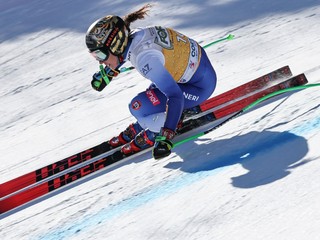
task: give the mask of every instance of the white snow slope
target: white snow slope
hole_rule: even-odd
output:
[[[160,161],[153,160],[150,153],[143,155],[74,186],[13,213],[1,215],[0,239],[200,239],[253,239],[320,240],[320,131],[319,105],[320,89],[316,87],[292,93],[273,100],[199,139],[177,147],[172,155]],[[87,52],[84,41],[86,29],[96,19],[106,14],[124,15],[146,3],[141,1],[71,0],[11,0],[1,1],[0,62],[1,87],[0,92],[0,179],[1,183],[100,143],[117,134],[134,120],[129,113],[127,105],[136,94],[144,90],[150,83],[134,71],[123,74],[101,93],[92,90],[90,84],[92,74],[98,70],[98,65]],[[269,0],[230,0],[168,1],[164,0],[157,3],[146,20],[136,22],[133,26],[159,25],[170,26],[195,39],[203,45],[231,33],[236,36],[235,40],[214,45],[206,50],[218,74],[218,85],[214,95],[218,94],[285,65],[289,65],[294,74],[305,73],[310,83],[320,83],[320,0],[293,0],[289,1]]]

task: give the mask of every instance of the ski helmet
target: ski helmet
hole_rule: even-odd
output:
[[[113,54],[119,57],[123,54],[128,44],[129,30],[124,21],[119,16],[109,15],[99,19],[92,24],[87,31],[86,36],[86,44],[90,52],[93,52],[98,50],[105,54],[105,59],[107,59],[109,55],[109,50]]]

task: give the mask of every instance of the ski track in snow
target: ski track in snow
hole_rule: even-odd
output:
[[[320,148],[319,86],[283,95],[270,100],[205,136],[177,147],[172,155],[162,161],[154,161],[148,153],[60,191],[19,209],[11,214],[2,214],[0,231],[1,239],[197,239],[284,239],[297,240],[304,239],[317,240],[320,233],[320,205],[318,201],[320,194]],[[90,90],[90,78],[98,66],[89,56],[84,45],[84,34],[88,25],[112,7],[113,11],[122,15],[142,3],[120,1],[112,3],[101,0],[95,2],[58,0],[53,2],[34,0],[26,1],[14,0],[0,4],[2,31],[0,35],[0,75],[3,83],[0,92],[1,112],[0,127],[1,132],[0,147],[1,154],[0,183],[97,144],[122,131],[133,119],[128,113],[127,104],[133,96],[147,87],[148,83],[134,71],[122,75],[100,94]],[[235,40],[218,44],[206,49],[218,74],[219,80],[215,95],[288,64],[295,75],[304,72],[310,83],[320,83],[320,3],[314,0],[283,2],[273,1],[181,1],[159,2],[153,9],[147,19],[134,25],[164,25],[171,26],[199,41],[202,45],[231,33],[236,36]]]

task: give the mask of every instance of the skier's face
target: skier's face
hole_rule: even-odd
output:
[[[102,61],[99,61],[100,65],[101,64],[107,65],[106,66],[111,68],[114,69],[119,65],[118,58],[118,57],[109,52],[109,56],[106,60]]]

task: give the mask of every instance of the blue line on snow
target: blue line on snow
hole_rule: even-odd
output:
[[[95,227],[102,222],[109,221],[116,217],[120,216],[121,214],[130,212],[148,203],[158,199],[164,196],[166,196],[194,183],[202,180],[207,177],[217,173],[223,170],[225,168],[219,168],[214,170],[201,172],[195,174],[185,173],[171,180],[153,187],[150,189],[137,195],[131,197],[122,201],[115,205],[102,209],[95,214],[82,219],[77,222],[73,222],[71,226],[63,227],[51,232],[46,233],[45,235],[39,238],[48,240],[55,239],[65,239],[69,237],[73,236],[84,229],[88,230],[89,229]]]
[[[320,117],[319,117],[307,122],[290,130],[290,132],[291,132],[298,135],[305,135],[313,131],[313,130],[320,129]]]

